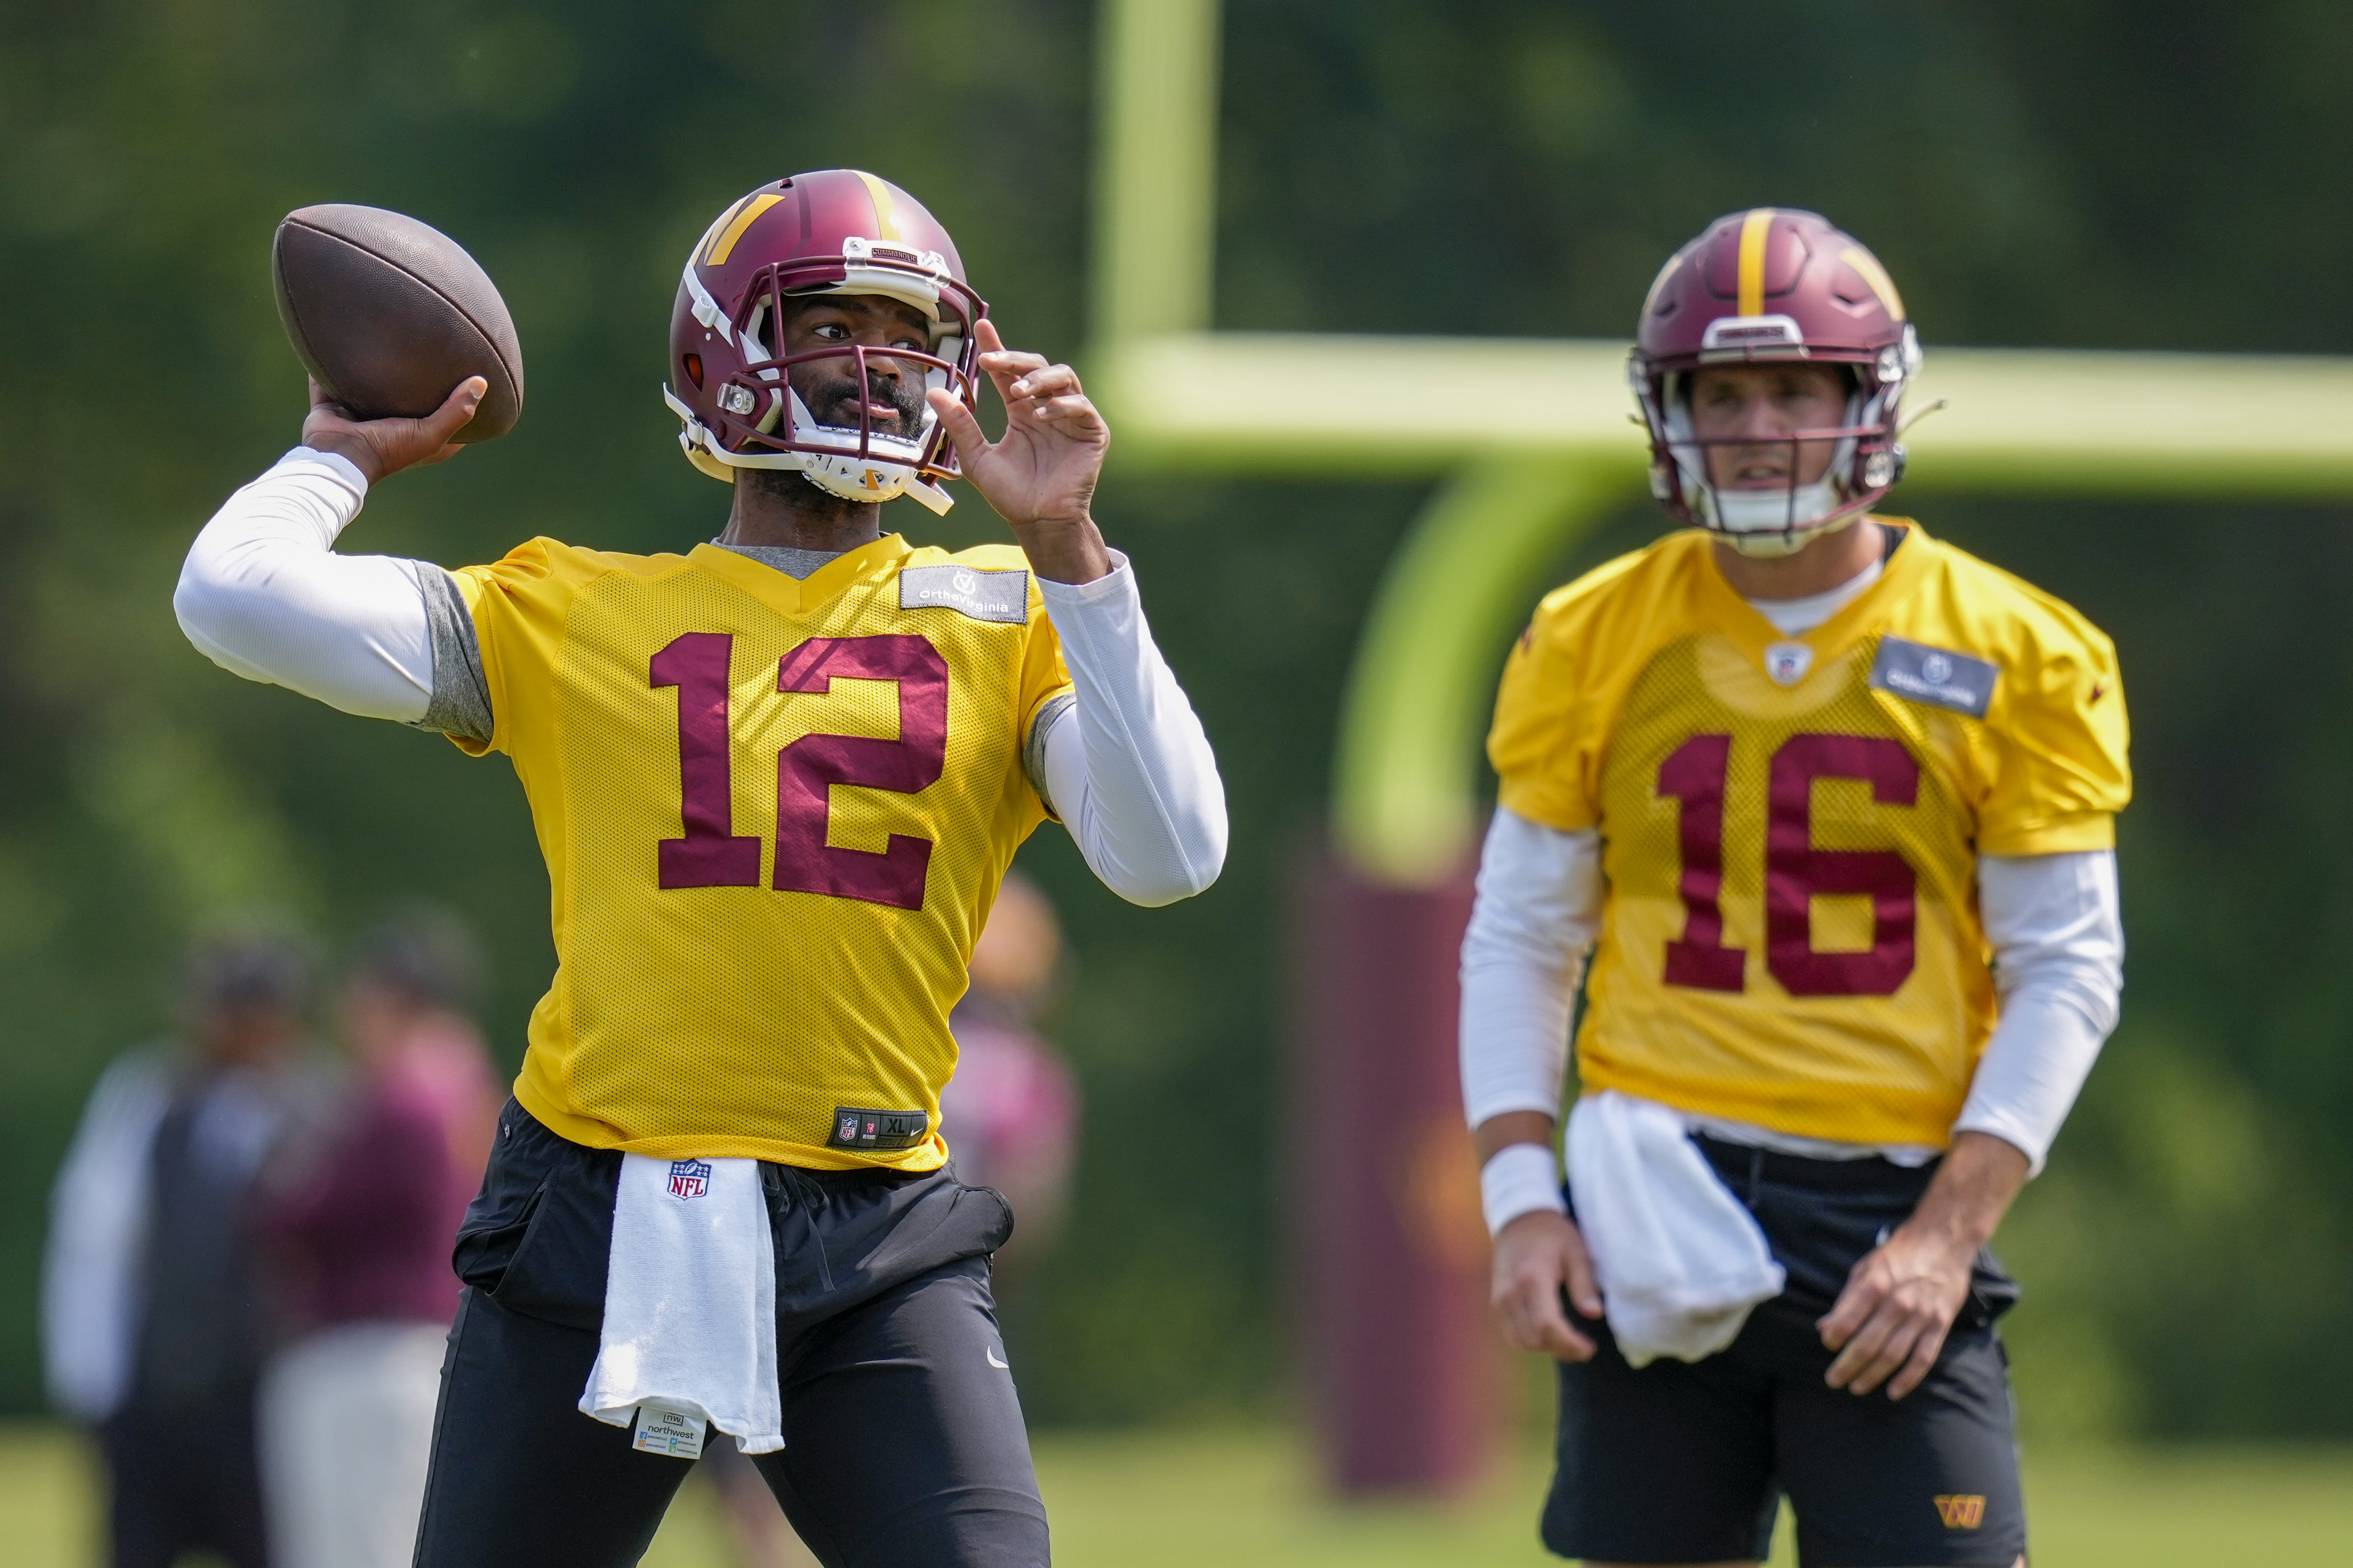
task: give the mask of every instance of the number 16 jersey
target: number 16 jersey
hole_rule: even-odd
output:
[[[965,989],[971,950],[1015,849],[1047,815],[1024,750],[1069,685],[1052,627],[1018,549],[913,550],[893,534],[835,559],[803,581],[708,543],[685,555],[629,556],[532,540],[497,563],[455,573],[474,622],[495,725],[491,742],[460,746],[508,752],[526,792],[550,877],[557,973],[533,1015],[517,1098],[544,1125],[573,1142],[670,1157],[745,1156],[817,1168],[934,1169],[945,1160],[937,1098],[956,1060],[946,1016]]]
[[[1582,1083],[1800,1136],[1870,1144],[1946,1145],[1996,1014],[1987,942],[1977,907],[1976,858],[2107,849],[2129,792],[2125,707],[2111,642],[2069,606],[1900,521],[1879,520],[1902,534],[1878,582],[1804,637],[1784,637],[1722,579],[1706,534],[1687,531],[1603,567],[1546,598],[1506,668],[1489,746],[1505,808],[1560,830],[1599,829],[1608,891],[1577,1054]]]

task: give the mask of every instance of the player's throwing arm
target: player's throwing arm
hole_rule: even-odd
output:
[[[830,169],[771,183],[721,212],[685,260],[670,326],[665,400],[693,468],[731,487],[723,528],[681,553],[631,556],[539,538],[464,570],[332,549],[375,483],[448,456],[495,387],[491,374],[459,377],[439,406],[371,417],[317,388],[300,447],[222,507],[192,548],[174,602],[190,640],[225,668],[360,713],[442,732],[470,755],[505,752],[529,797],[553,888],[559,962],[454,1261],[467,1286],[450,1351],[417,1559],[423,1565],[634,1563],[702,1445],[731,1440],[753,1456],[803,1538],[829,1563],[1043,1565],[1046,1526],[989,1290],[989,1259],[1013,1222],[998,1194],[956,1182],[938,1096],[956,1060],[947,1019],[1001,876],[1029,833],[1059,817],[1104,885],[1134,903],[1162,905],[1208,888],[1226,854],[1223,790],[1201,724],[1152,638],[1130,563],[1104,543],[1091,506],[1110,433],[1070,367],[1004,346],[947,234],[910,195],[867,173]],[[881,506],[902,496],[942,512],[957,478],[976,487],[1018,542],[949,553],[881,531]],[[462,279],[425,278],[410,309],[459,342]],[[301,315],[304,352],[323,365],[360,316],[312,310]],[[978,416],[984,383],[1006,411],[994,441]]]
[[[1985,1246],[2021,1185],[2040,1165],[2116,1015],[2123,958],[2112,824],[2130,795],[2124,700],[2111,643],[2072,607],[1875,509],[1904,471],[1898,409],[1921,351],[1890,275],[1862,245],[1810,213],[1761,208],[1724,217],[1669,260],[1644,302],[1630,370],[1662,507],[1687,528],[1547,595],[1508,660],[1489,745],[1502,784],[1462,955],[1461,1072],[1494,1247],[1493,1304],[1512,1342],[1561,1360],[1560,1465],[1543,1524],[1551,1549],[1590,1563],[1725,1563],[1762,1559],[1781,1492],[1794,1503],[1803,1562],[1865,1568],[2021,1563],[2025,1542],[2007,1371],[1994,1323],[2018,1292]],[[1564,1183],[1553,1153],[1575,996],[1586,984]]]

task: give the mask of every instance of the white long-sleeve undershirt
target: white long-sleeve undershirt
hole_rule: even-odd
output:
[[[1978,858],[1980,913],[1993,953],[2001,1012],[1953,1130],[1989,1132],[2022,1150],[2037,1172],[2118,1015],[2124,943],[2114,855],[2099,851]],[[1472,1127],[1505,1111],[1532,1110],[1557,1117],[1565,1074],[1569,1016],[1585,957],[1599,929],[1602,901],[1599,835],[1554,829],[1499,807],[1489,828],[1461,962],[1461,1065],[1466,1113]],[[1711,1119],[1700,1125],[1717,1135],[1801,1153],[1837,1156],[1878,1152],[1915,1159],[1929,1152],[1828,1143]]]
[[[426,718],[435,692],[435,643],[427,605],[428,562],[335,553],[332,545],[360,510],[368,487],[357,469],[342,458],[299,447],[224,504],[190,549],[174,605],[189,640],[216,663],[246,679],[283,686],[347,712],[414,724]],[[1222,785],[1203,728],[1152,639],[1130,564],[1114,552],[1114,571],[1094,583],[1071,585],[1039,579],[1040,595],[1060,637],[1076,700],[1043,721],[1043,789],[1097,877],[1125,900],[1150,907],[1203,891],[1220,872],[1229,836]]]

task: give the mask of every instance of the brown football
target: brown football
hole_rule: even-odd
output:
[[[487,274],[461,247],[432,227],[403,214],[363,205],[327,203],[293,211],[279,225],[272,249],[272,277],[280,320],[301,363],[327,394],[362,417],[423,416],[436,410],[458,384],[472,374],[485,377],[489,388],[474,417],[454,438],[460,442],[483,442],[508,433],[521,415],[524,382],[520,345],[508,310]]]

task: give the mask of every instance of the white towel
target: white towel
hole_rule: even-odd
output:
[[[784,1447],[776,1352],[774,1244],[756,1162],[746,1158],[669,1160],[632,1153],[625,1155],[618,1184],[600,1348],[578,1408],[612,1426],[630,1426],[642,1404],[696,1416],[736,1438],[743,1452],[757,1455]]]
[[[1607,1089],[1580,1099],[1571,1113],[1567,1138],[1571,1193],[1577,1218],[1592,1257],[1610,1329],[1629,1363],[1638,1368],[1663,1355],[1694,1362],[1725,1349],[1736,1337],[1752,1306],[1779,1294],[1787,1279],[1754,1218],[1720,1180],[1687,1131],[1680,1112]]]

